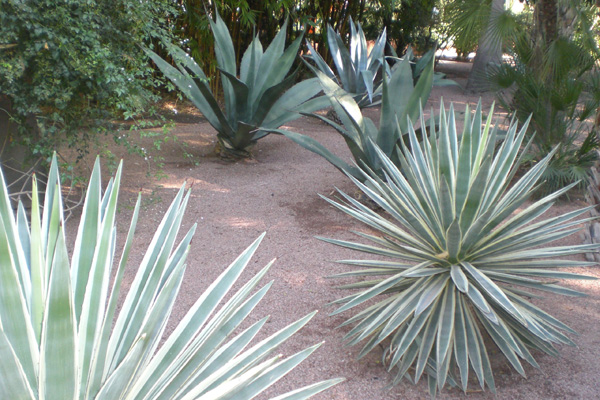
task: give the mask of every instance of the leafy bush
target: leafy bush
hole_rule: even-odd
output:
[[[415,382],[426,372],[432,395],[448,382],[466,391],[470,373],[474,372],[482,388],[496,389],[485,336],[489,337],[510,363],[521,375],[525,374],[521,360],[538,367],[530,348],[557,356],[556,344],[574,344],[564,332],[573,333],[571,329],[527,300],[539,291],[580,297],[582,293],[556,284],[556,279],[595,279],[591,277],[561,271],[556,268],[592,265],[585,262],[549,258],[583,253],[598,248],[598,244],[565,246],[547,244],[573,234],[584,220],[576,219],[589,211],[589,207],[544,220],[538,219],[569,186],[531,204],[526,204],[555,151],[549,154],[513,184],[527,125],[518,130],[516,123],[512,123],[503,142],[498,145],[496,129],[491,128],[492,112],[482,128],[481,105],[471,118],[468,108],[462,136],[457,132],[453,107],[446,115],[442,105],[439,131],[432,127],[428,138],[420,142],[411,125],[408,131],[411,149],[404,145],[399,155],[401,170],[380,150],[375,147],[384,167],[385,179],[371,171],[365,173],[366,184],[352,177],[355,184],[385,211],[383,217],[342,192],[344,200],[328,202],[384,235],[359,234],[373,244],[365,244],[329,239],[325,240],[336,245],[390,259],[342,261],[359,269],[338,275],[342,277],[363,277],[367,279],[344,286],[359,291],[336,301],[339,306],[334,315],[362,305],[366,307],[342,324],[354,326],[345,336],[351,346],[365,340],[360,357],[385,342],[384,359],[391,369],[396,368],[396,384],[412,370]]]
[[[102,195],[99,161],[94,166],[71,259],[66,244],[60,187],[56,159],[52,162],[42,215],[36,190],[33,194],[30,225],[22,204],[14,218],[3,177],[0,187],[0,355],[0,397],[4,399],[117,399],[209,398],[214,399],[250,399],[297,365],[319,345],[314,346],[282,360],[276,357],[265,359],[275,348],[308,322],[312,313],[247,349],[249,343],[267,320],[262,319],[229,338],[269,289],[270,283],[251,294],[269,268],[269,264],[218,307],[241,274],[263,237],[258,239],[232,263],[195,303],[169,337],[160,344],[186,269],[185,261],[195,229],[195,224],[176,247],[175,243],[189,196],[182,187],[164,217],[147,251],[118,313],[117,309],[125,266],[130,251],[140,206],[138,199],[120,261],[115,266],[117,206],[121,167]],[[334,379],[301,389],[279,398],[306,398],[336,383]]]
[[[217,13],[216,21],[210,21],[215,40],[215,52],[221,75],[225,107],[223,111],[210,88],[208,80],[204,72],[192,58],[180,49],[172,49],[178,69],[172,66],[152,51],[146,51],[161,70],[203,114],[208,121],[216,130],[221,154],[242,157],[249,157],[249,148],[268,133],[267,129],[273,129],[299,117],[298,112],[313,112],[326,106],[326,100],[321,97],[314,98],[321,90],[316,78],[309,79],[294,85],[296,74],[287,75],[297,55],[303,37],[298,37],[288,48],[284,50],[287,21],[269,46],[264,52],[257,35],[242,58],[239,79],[237,74],[236,57],[231,37],[224,22]]]
[[[360,23],[356,23],[350,18],[350,38],[349,51],[346,47],[342,38],[329,24],[327,28],[327,39],[330,53],[336,67],[338,78],[321,56],[307,40],[307,46],[310,52],[308,58],[314,61],[317,68],[329,78],[333,80],[352,96],[361,108],[372,104],[376,97],[381,97],[381,78],[380,69],[387,67],[384,63],[384,53],[387,42],[385,28],[380,35],[369,53],[366,38]]]
[[[336,122],[317,114],[312,115],[328,124],[344,137],[357,165],[361,167],[365,166],[377,173],[383,173],[382,164],[375,147],[376,146],[393,160],[397,160],[396,150],[408,128],[408,120],[417,121],[422,103],[426,103],[432,88],[434,72],[434,57],[429,58],[429,64],[419,71],[419,79],[413,87],[413,71],[407,56],[394,65],[390,77],[384,76],[382,87],[381,114],[378,128],[371,119],[363,116],[359,106],[350,94],[340,87],[325,74],[315,68],[314,71],[320,81],[324,91],[341,123]],[[352,166],[335,155],[313,138],[298,133],[285,130],[272,130],[287,137],[303,147],[323,157],[337,168],[362,181],[364,177],[357,166]]]
[[[9,118],[20,127],[11,138],[12,142],[21,144],[35,157],[40,157],[49,162],[54,151],[66,144],[83,155],[99,134],[109,132],[117,140],[128,132],[119,132],[113,122],[115,118],[129,119],[139,115],[157,98],[153,89],[161,82],[153,77],[153,70],[139,45],[171,41],[173,37],[166,20],[178,12],[171,1],[159,0],[143,2],[129,0],[118,0],[114,2],[64,1],[9,1],[3,1],[0,16],[0,99],[5,96],[10,100],[8,111],[0,113],[0,119]],[[120,144],[127,144],[128,140],[121,140]]]

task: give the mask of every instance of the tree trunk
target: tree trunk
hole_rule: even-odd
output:
[[[498,17],[504,12],[505,0],[492,0],[492,4],[488,23],[487,27],[479,41],[478,47],[471,72],[470,72],[466,87],[467,91],[474,92],[483,92],[489,90],[490,87],[487,76],[488,68],[491,66],[500,64],[502,59],[502,39],[493,33],[495,24]]]

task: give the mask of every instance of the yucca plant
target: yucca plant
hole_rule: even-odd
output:
[[[387,67],[384,61],[384,53],[387,42],[385,28],[376,40],[373,47],[369,53],[366,38],[360,23],[355,23],[351,17],[349,21],[350,29],[350,37],[349,50],[345,45],[343,39],[329,24],[327,30],[327,39],[329,50],[334,62],[337,72],[337,76],[321,56],[307,40],[306,44],[310,52],[307,58],[313,60],[317,68],[329,78],[333,80],[352,96],[361,108],[372,104],[376,98],[381,96],[381,85],[382,74],[380,70]]]
[[[341,124],[319,114],[309,114],[331,126],[343,136],[354,158],[356,164],[360,167],[364,165],[377,173],[382,173],[383,164],[377,153],[376,146],[390,158],[397,161],[396,150],[408,128],[408,120],[417,121],[422,103],[426,102],[432,89],[434,60],[432,56],[429,63],[423,70],[417,83],[413,87],[413,73],[408,58],[402,59],[394,66],[390,77],[384,76],[382,87],[381,114],[378,128],[370,118],[363,116],[360,108],[354,98],[325,74],[313,68],[333,109],[340,120]],[[323,157],[337,168],[359,180],[364,180],[364,176],[358,167],[349,164],[331,152],[317,141],[308,136],[286,130],[271,130],[287,137],[303,147]]]
[[[306,323],[314,314],[308,315],[249,348],[248,344],[265,322],[265,318],[231,335],[265,294],[271,284],[251,293],[269,268],[269,264],[220,305],[254,253],[262,238],[258,239],[232,263],[195,303],[168,338],[162,337],[183,279],[185,263],[195,226],[175,245],[189,196],[182,187],[165,215],[140,265],[126,297],[119,301],[125,267],[130,250],[140,207],[138,199],[120,260],[115,264],[117,207],[121,166],[102,194],[99,162],[94,166],[71,259],[66,245],[60,185],[55,157],[52,163],[42,214],[36,189],[33,193],[30,223],[21,203],[14,217],[3,178],[0,188],[0,397],[6,399],[250,399],[290,370],[315,349],[317,345],[282,360],[267,355]],[[283,395],[277,399],[305,398],[330,386],[338,381],[326,381]]]
[[[587,262],[551,258],[582,253],[597,249],[598,245],[572,245],[548,244],[575,233],[584,219],[576,219],[588,212],[590,207],[542,220],[538,218],[572,185],[532,203],[527,203],[553,154],[548,155],[516,181],[512,183],[519,166],[520,150],[527,127],[511,123],[503,143],[497,143],[496,129],[491,128],[492,111],[483,125],[480,104],[472,117],[467,109],[464,129],[460,135],[456,128],[453,107],[446,116],[443,106],[440,111],[440,128],[431,125],[428,137],[419,142],[412,125],[408,129],[410,149],[405,145],[399,154],[401,169],[375,147],[384,167],[385,179],[372,171],[365,172],[366,184],[352,177],[357,186],[386,212],[380,215],[344,193],[341,201],[327,200],[332,204],[383,235],[360,233],[370,244],[330,239],[323,240],[343,247],[378,256],[375,260],[347,260],[341,262],[359,268],[337,276],[366,278],[343,287],[359,291],[337,301],[336,314],[364,306],[343,324],[352,326],[345,337],[350,345],[365,341],[360,357],[381,344],[385,345],[384,359],[389,368],[397,371],[394,384],[407,376],[417,382],[424,373],[428,376],[430,390],[433,395],[447,383],[460,386],[466,392],[470,374],[474,372],[482,388],[496,389],[487,346],[493,342],[519,374],[525,375],[522,360],[538,367],[530,349],[558,355],[555,344],[573,344],[566,334],[574,331],[529,301],[539,291],[582,297],[580,292],[558,285],[556,279],[595,279],[591,277],[561,271],[556,268],[589,266]]]
[[[215,52],[221,77],[225,106],[223,110],[212,91],[207,78],[201,67],[179,47],[170,49],[178,68],[174,67],[150,50],[145,50],[160,69],[200,111],[208,121],[217,131],[218,153],[225,156],[247,157],[251,146],[268,134],[267,128],[276,128],[300,116],[299,112],[311,112],[324,108],[329,103],[322,97],[314,97],[322,90],[315,77],[295,84],[297,73],[288,74],[298,53],[302,38],[302,34],[285,50],[285,42],[287,21],[264,52],[257,34],[244,54],[238,71],[233,43],[229,32],[224,22],[217,13],[215,22],[209,19],[215,42]]]

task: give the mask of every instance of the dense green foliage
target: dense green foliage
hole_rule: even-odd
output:
[[[503,107],[513,112],[522,123],[531,116],[529,135],[533,136],[533,145],[528,166],[535,164],[557,145],[558,150],[545,172],[543,192],[549,193],[578,180],[583,186],[590,169],[598,159],[597,150],[600,146],[598,126],[592,122],[600,106],[600,75],[597,70],[597,64],[600,57],[596,35],[592,28],[592,18],[593,8],[583,2],[573,2],[569,4],[555,4],[570,22],[558,19],[550,21],[543,20],[543,10],[536,9],[526,25],[529,29],[513,29],[507,41],[508,52],[512,58],[512,63],[504,63],[491,71],[489,78]]]
[[[578,296],[583,294],[557,284],[556,279],[596,279],[555,269],[591,265],[585,262],[552,258],[582,253],[599,248],[599,244],[566,246],[549,244],[577,232],[590,207],[542,220],[538,219],[569,186],[529,205],[525,204],[539,182],[552,156],[553,151],[514,183],[527,125],[518,130],[516,122],[511,124],[503,142],[497,143],[497,130],[491,127],[492,111],[484,122],[480,105],[472,118],[468,109],[462,135],[456,128],[453,108],[446,114],[442,104],[439,130],[432,124],[428,137],[420,141],[411,125],[409,129],[410,146],[403,146],[400,158],[401,171],[380,149],[378,153],[385,172],[385,179],[370,171],[364,172],[365,184],[353,179],[360,189],[386,212],[382,216],[344,193],[342,202],[327,200],[332,204],[381,234],[358,234],[370,244],[328,239],[324,240],[343,247],[378,256],[375,260],[347,260],[342,262],[358,269],[339,275],[343,277],[359,277],[365,280],[343,286],[356,292],[338,300],[336,314],[364,306],[342,325],[353,325],[345,337],[350,345],[365,341],[360,357],[381,345],[385,345],[384,362],[397,371],[395,383],[412,374],[415,382],[425,373],[428,377],[430,390],[433,395],[447,383],[460,386],[466,392],[470,373],[475,373],[482,389],[495,387],[488,349],[488,336],[519,374],[525,375],[521,360],[538,367],[530,349],[553,355],[558,355],[555,344],[575,345],[564,332],[574,333],[571,329],[533,304],[528,300],[538,291]]]
[[[589,117],[594,117],[600,105],[600,76],[597,71],[593,71],[595,60],[576,42],[560,38],[553,41],[540,50],[545,54],[540,57],[526,34],[519,37],[513,47],[514,65],[503,64],[492,74],[491,79],[497,89],[517,88],[513,91],[498,91],[502,106],[514,110],[518,120],[525,121],[531,114],[530,135],[535,134],[531,157],[535,163],[545,156],[554,146],[559,147],[545,174],[545,192],[552,192],[570,183],[585,179],[590,169],[598,159],[597,150],[600,146],[598,127],[586,121]]]
[[[384,29],[388,31],[388,41],[401,53],[410,45],[422,53],[436,46],[433,29],[438,21],[438,17],[439,0],[379,0],[365,3],[365,8],[361,14],[362,18],[360,20],[369,36],[373,37]]]
[[[250,347],[248,345],[266,322],[266,317],[240,331],[239,326],[268,291],[270,283],[252,293],[272,263],[265,267],[234,293],[226,298],[260,243],[262,236],[237,258],[198,299],[168,337],[163,336],[184,276],[188,251],[195,229],[195,225],[175,244],[190,194],[181,188],[167,211],[152,240],[124,299],[120,297],[124,274],[141,204],[139,196],[137,201],[121,258],[117,263],[115,257],[117,213],[121,166],[102,194],[100,165],[97,159],[91,178],[71,259],[66,244],[62,198],[57,163],[53,158],[43,209],[39,203],[35,180],[30,221],[21,203],[14,217],[3,176],[0,170],[0,353],[2,360],[0,378],[0,397],[4,399],[161,399],[168,398],[251,399],[292,369],[319,346],[313,346],[285,359],[270,356],[276,348],[310,320],[314,312]],[[305,399],[340,381],[332,380],[305,387],[279,398]]]
[[[171,2],[162,0],[143,2],[127,0],[111,2],[67,1],[30,1],[0,0],[0,96],[8,96],[12,104],[11,118],[21,126],[14,140],[27,146],[33,155],[49,159],[54,149],[64,142],[85,154],[87,145],[97,131],[115,131],[108,121],[116,116],[127,119],[136,116],[152,101],[156,99],[153,89],[157,83],[140,45],[172,40],[173,35],[166,20],[177,11]],[[28,115],[34,115],[37,127],[25,125]]]
[[[225,105],[223,109],[209,85],[207,76],[197,63],[180,49],[172,48],[178,68],[172,66],[153,52],[148,50],[149,55],[163,72],[202,113],[216,130],[219,146],[218,152],[224,156],[247,157],[252,145],[269,133],[268,129],[274,129],[301,116],[300,112],[311,112],[324,108],[327,100],[322,97],[314,97],[322,90],[316,78],[309,79],[295,84],[296,73],[288,74],[297,56],[302,37],[298,37],[286,50],[285,45],[287,21],[265,51],[257,35],[242,57],[239,69],[231,36],[223,20],[218,14],[215,21],[210,21],[215,40],[215,50],[221,78]]]

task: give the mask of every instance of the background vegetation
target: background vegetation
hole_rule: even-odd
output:
[[[303,35],[328,64],[332,64],[327,38],[327,25],[348,43],[351,20],[360,23],[368,40],[375,40],[385,28],[390,46],[384,52],[403,54],[409,43],[418,55],[436,45],[453,45],[460,56],[476,50],[475,63],[468,86],[473,90],[489,89],[489,79],[502,63],[505,73],[513,67],[524,74],[519,85],[523,86],[532,79],[544,76],[545,91],[567,99],[569,110],[563,112],[559,103],[527,105],[502,97],[503,104],[518,115],[521,121],[533,111],[534,119],[530,134],[537,130],[539,154],[545,154],[548,148],[559,143],[568,132],[547,128],[547,124],[537,123],[540,110],[559,119],[551,125],[570,127],[572,118],[591,117],[594,113],[594,75],[600,53],[598,49],[598,16],[596,2],[583,0],[568,2],[553,0],[520,1],[492,0],[427,0],[332,1],[314,2],[299,0],[272,1],[242,0],[215,1],[183,0],[172,2],[161,0],[142,2],[119,0],[110,4],[85,2],[80,0],[51,2],[0,0],[0,96],[6,106],[0,116],[17,124],[19,132],[9,141],[25,145],[31,155],[48,159],[52,152],[67,144],[82,156],[99,137],[97,133],[110,133],[116,141],[125,144],[131,143],[117,121],[130,120],[153,110],[154,103],[162,97],[160,90],[172,88],[150,62],[141,47],[148,47],[169,61],[169,46],[174,45],[186,51],[206,74],[209,86],[218,99],[221,88],[214,39],[208,21],[219,13],[231,35],[237,65],[256,34],[262,43],[271,43],[287,18],[291,21],[286,25],[287,43]],[[567,74],[573,79],[588,78],[578,97],[552,85]],[[567,57],[557,49],[562,42],[578,50],[577,57]],[[524,47],[530,48],[538,65],[529,64],[521,53]],[[512,90],[517,80],[506,75],[500,84]],[[584,114],[572,112],[584,103],[589,106]],[[514,56],[507,62],[501,62],[502,53]],[[572,153],[580,150],[576,145],[566,151]],[[534,103],[543,96],[538,93],[533,98]],[[302,66],[298,58],[295,66]]]

